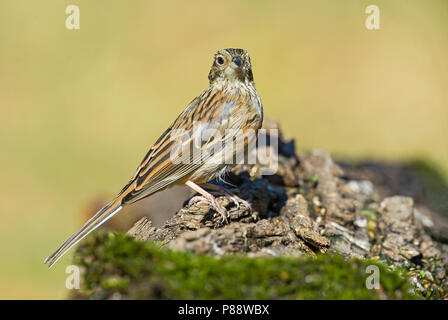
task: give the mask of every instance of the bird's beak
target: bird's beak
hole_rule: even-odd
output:
[[[237,68],[241,67],[241,59],[238,57],[234,57],[232,61],[232,66],[234,69]]]
[[[231,63],[227,65],[227,68],[237,69],[241,67],[241,59],[239,57],[235,57],[233,58]]]
[[[230,70],[229,71],[231,70],[234,71],[239,68],[237,64],[234,62],[232,62],[226,66],[226,70]]]
[[[227,65],[226,69],[226,73],[230,76],[235,76],[241,72],[241,67],[242,61],[241,63],[241,58],[237,57],[235,57],[231,60],[233,61]]]

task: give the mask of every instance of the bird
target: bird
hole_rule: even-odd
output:
[[[220,193],[230,196],[233,200],[250,206],[247,202],[239,197],[233,192],[209,182],[216,179],[221,179],[236,163],[235,158],[238,154],[246,152],[256,139],[263,122],[263,108],[261,99],[255,87],[251,62],[248,50],[229,48],[216,51],[208,77],[209,85],[204,91],[191,101],[183,111],[156,141],[146,154],[132,177],[116,197],[101,209],[55,251],[45,259],[44,263],[51,267],[69,250],[80,241],[126,206],[174,185],[185,184],[199,194],[194,200],[205,201],[218,213],[222,216],[223,222],[227,222],[227,211],[216,199],[215,195]]]

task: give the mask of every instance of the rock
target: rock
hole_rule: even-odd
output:
[[[281,210],[280,215],[287,216],[292,216],[298,213],[303,216],[309,216],[308,205],[308,204],[305,198],[301,194],[297,194],[295,197],[288,199],[285,205]]]
[[[416,227],[414,219],[414,204],[412,198],[396,196],[382,200],[380,207],[380,228],[384,236],[381,253],[395,261],[399,261],[405,259],[410,260],[421,255],[421,254],[417,247],[413,242],[417,235],[416,232]]]
[[[362,257],[366,257],[371,249],[371,245],[369,241],[368,237],[364,236],[360,237],[360,236],[357,237],[355,232],[348,229],[334,222],[329,222],[326,226],[325,235],[333,239],[332,243],[331,250],[339,253],[348,258],[353,256]]]
[[[340,178],[343,172],[341,168],[336,164],[334,162],[328,153],[322,150],[315,150],[310,156],[305,159],[302,158],[301,165],[302,173],[306,178],[311,179],[316,178],[317,182],[316,193],[322,200],[323,205],[326,209],[326,220],[335,222],[342,225],[349,225],[353,223],[355,219],[356,203],[345,198],[341,192],[342,187],[345,184]]]

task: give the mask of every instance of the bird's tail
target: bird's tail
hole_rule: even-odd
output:
[[[58,249],[45,259],[44,264],[49,263],[49,267],[56,263],[67,251],[80,241],[90,233],[105,222],[122,209],[122,204],[121,197],[118,197],[110,203],[97,212],[91,219],[86,222],[82,228],[61,245]]]

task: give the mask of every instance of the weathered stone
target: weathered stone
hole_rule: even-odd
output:
[[[382,200],[380,207],[381,220],[380,228],[384,236],[381,253],[395,261],[399,261],[405,259],[409,260],[420,255],[421,254],[413,243],[413,241],[416,237],[416,227],[414,221],[414,206],[412,198],[396,196]]]

